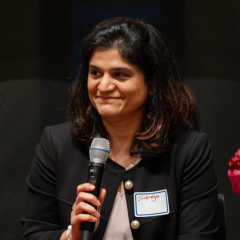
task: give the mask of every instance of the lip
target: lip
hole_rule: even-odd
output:
[[[120,97],[111,97],[97,96],[98,99],[102,102],[110,102],[120,99]]]

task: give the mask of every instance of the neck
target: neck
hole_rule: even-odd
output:
[[[125,119],[121,119],[121,121],[117,121],[112,119],[106,119],[102,118],[102,121],[110,137],[110,155],[109,157],[116,161],[120,159],[125,159],[130,157],[130,150],[135,133],[140,125],[141,123],[141,118],[129,119],[130,120]]]

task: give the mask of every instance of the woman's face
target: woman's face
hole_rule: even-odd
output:
[[[121,56],[118,50],[114,49],[103,51],[96,50],[93,54],[89,62],[88,85],[88,92],[90,100],[93,105],[97,110],[101,117],[105,119],[116,119],[123,120],[139,118],[141,119],[144,109],[144,103],[148,94],[148,89],[144,79],[144,72],[136,66],[125,61]]]

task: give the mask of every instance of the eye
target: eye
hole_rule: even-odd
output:
[[[96,78],[97,77],[101,76],[101,73],[99,71],[95,70],[91,70],[90,73],[91,76]]]
[[[121,72],[118,72],[114,73],[114,76],[117,78],[124,79],[130,77],[125,73]]]

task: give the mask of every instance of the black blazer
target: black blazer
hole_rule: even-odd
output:
[[[218,228],[216,217],[217,195],[217,181],[213,167],[212,158],[209,141],[207,135],[192,129],[185,124],[176,136],[170,139],[170,151],[156,159],[142,159],[139,164],[127,171],[121,166],[110,159],[107,160],[102,185],[108,191],[102,207],[99,226],[93,235],[93,240],[101,240],[104,235],[118,188],[121,181],[131,180],[134,187],[130,190],[125,190],[129,219],[129,224],[137,218],[141,226],[137,229],[131,229],[134,240],[152,240],[156,239],[171,240],[177,239],[186,240],[214,239]],[[71,136],[73,125],[69,122],[62,124],[45,128],[40,143],[36,149],[36,154],[27,181],[28,187],[26,213],[22,220],[23,228],[22,239],[41,240],[54,239],[59,240],[62,233],[70,223],[70,216],[73,204],[76,198],[76,190],[78,185],[86,182],[89,162],[88,152],[77,139]],[[135,217],[133,196],[134,192],[148,192],[157,191],[167,188],[170,212],[166,215],[150,217]]]

